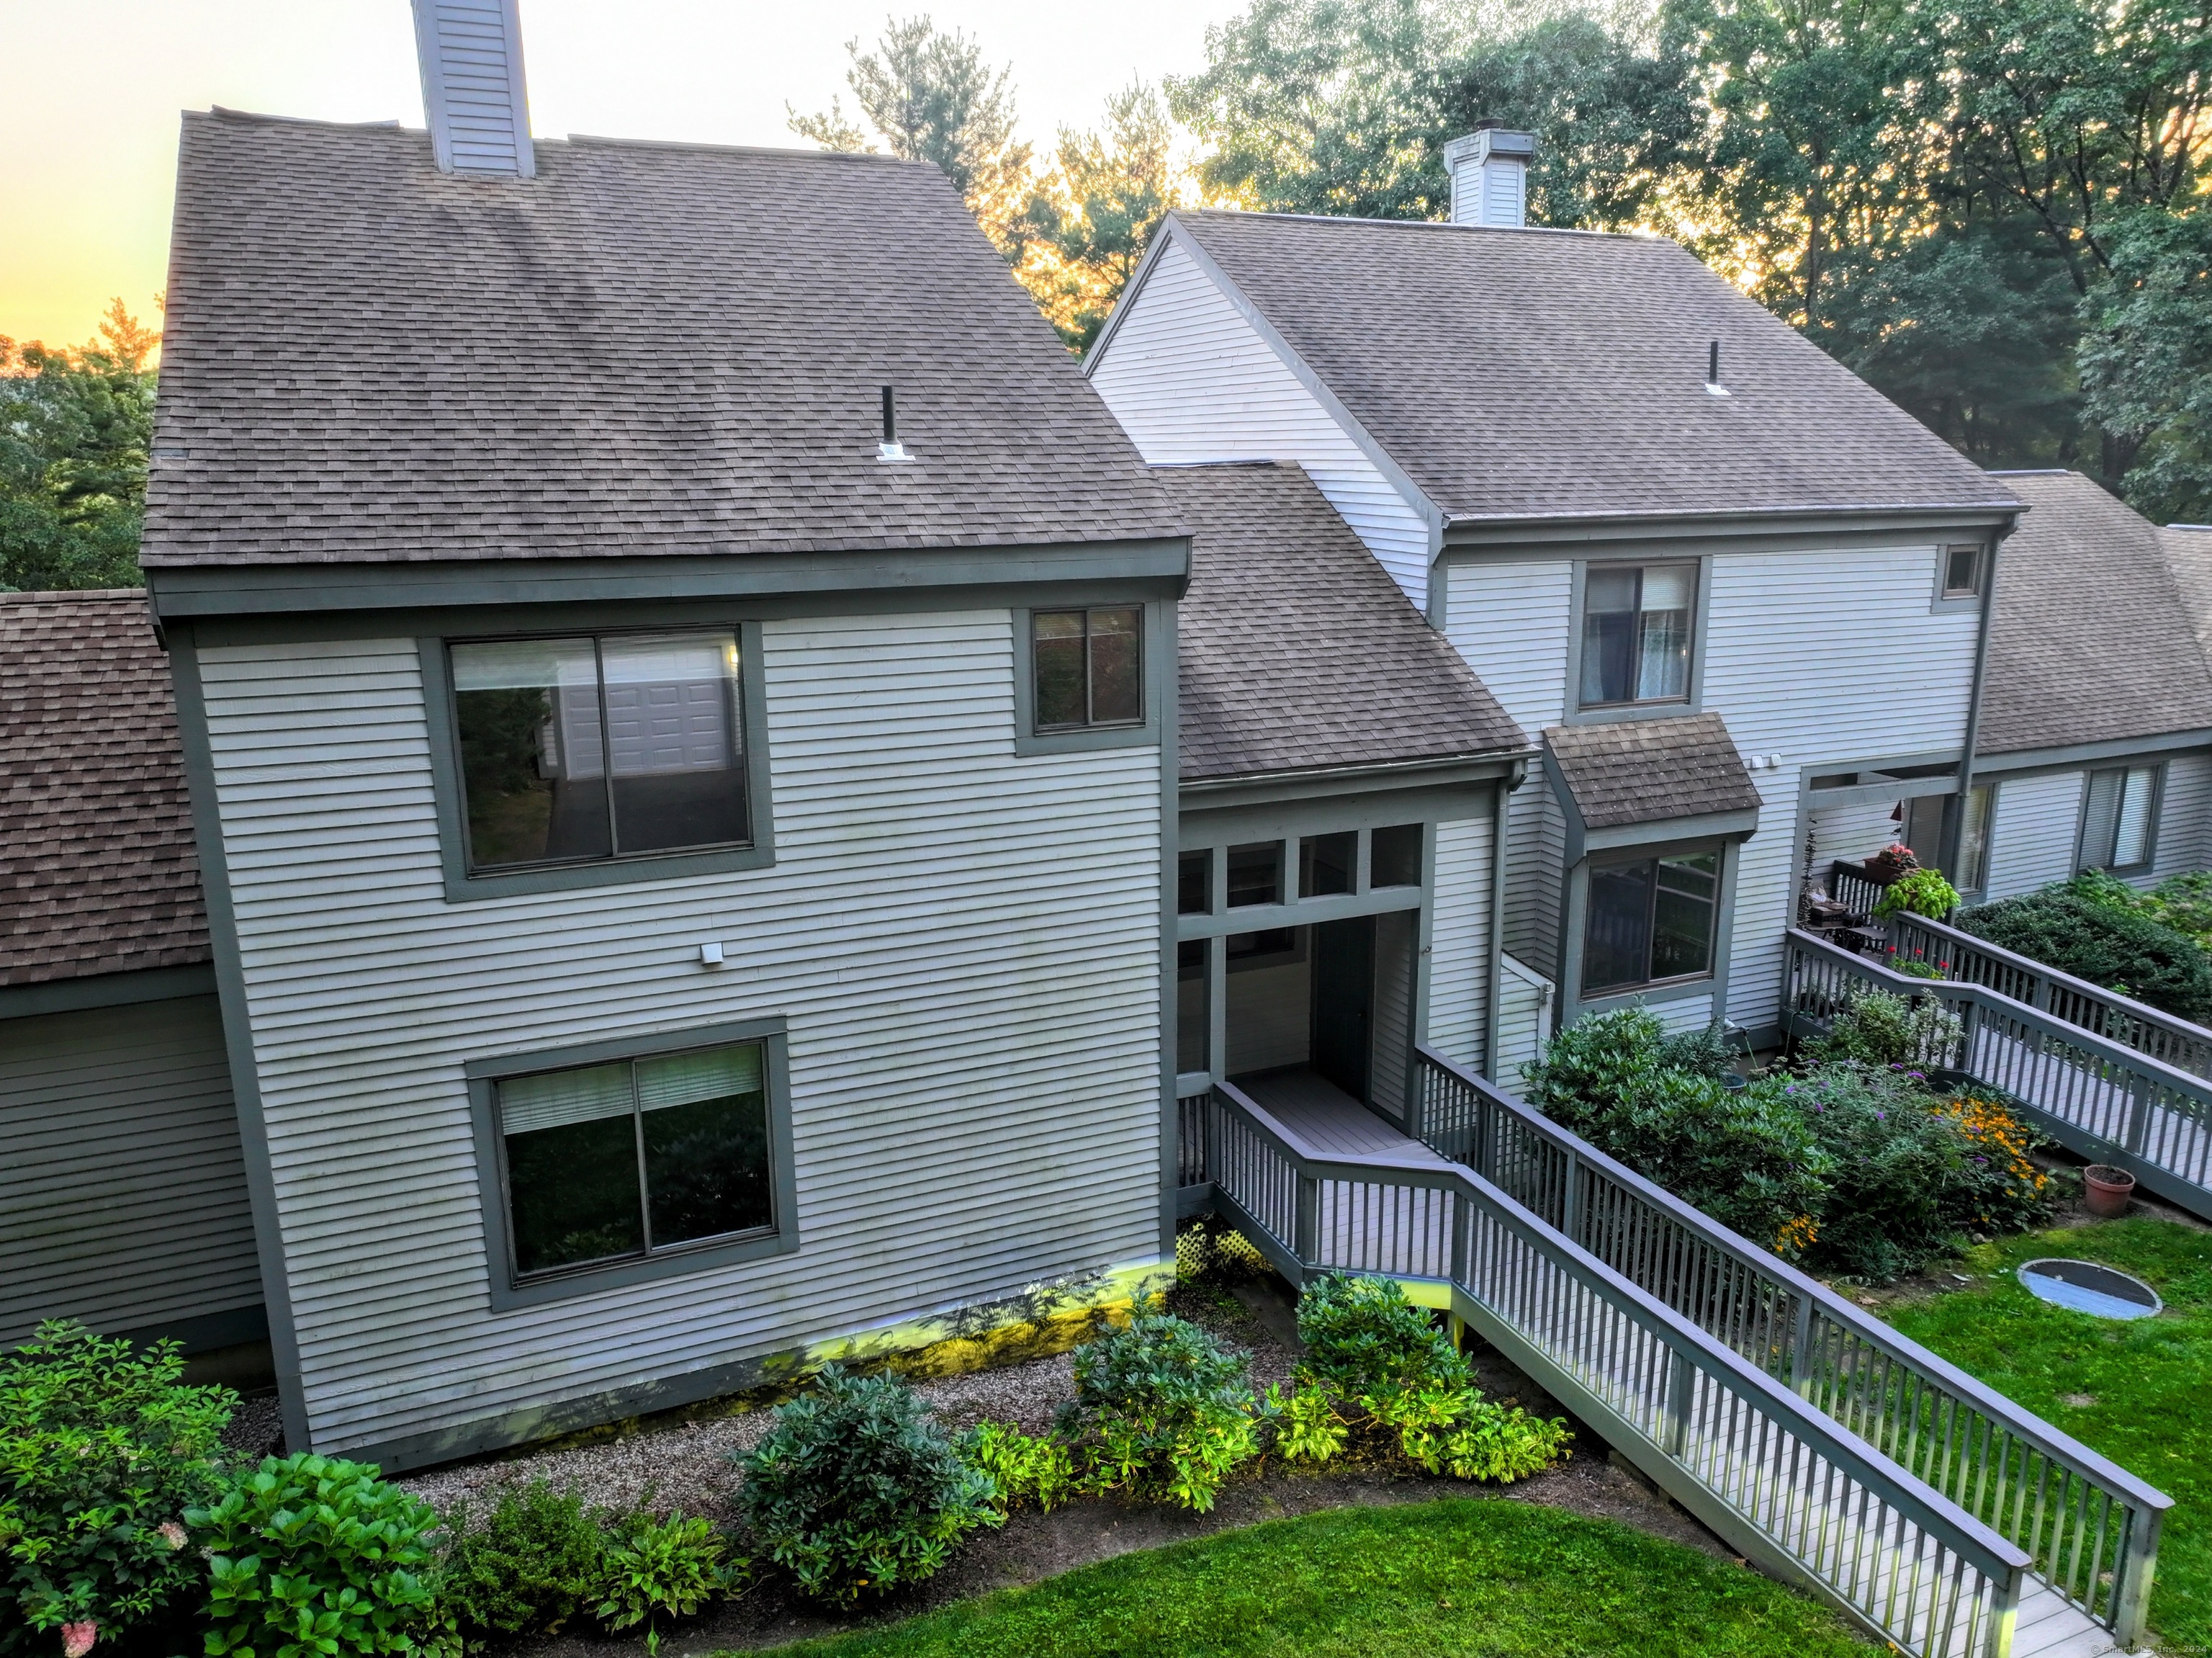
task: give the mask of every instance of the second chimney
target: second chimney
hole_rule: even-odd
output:
[[[1504,129],[1500,123],[1484,123],[1473,132],[1449,141],[1443,154],[1451,182],[1451,222],[1457,224],[1513,227],[1526,225],[1526,172],[1536,152],[1535,135]]]
[[[516,0],[412,0],[427,117],[440,171],[488,177],[534,177],[534,152],[531,140]]]

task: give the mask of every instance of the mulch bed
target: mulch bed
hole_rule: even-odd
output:
[[[1213,1511],[1204,1515],[1109,1496],[1079,1499],[1047,1515],[1021,1509],[1000,1529],[975,1534],[938,1578],[848,1617],[830,1615],[790,1592],[772,1570],[750,1594],[663,1633],[662,1649],[670,1656],[766,1647],[895,1620],[957,1600],[1034,1582],[1124,1553],[1334,1507],[1410,1503],[1479,1495],[1542,1504],[1625,1523],[1722,1558],[1737,1558],[1731,1549],[1633,1474],[1609,1460],[1605,1442],[1578,1425],[1572,1454],[1558,1466],[1506,1489],[1410,1473],[1401,1462],[1337,1463],[1329,1472],[1287,1472],[1271,1457],[1228,1485]],[[572,1442],[442,1469],[398,1481],[444,1510],[460,1501],[481,1509],[505,1483],[542,1477],[611,1507],[638,1502],[734,1523],[732,1453],[754,1446],[770,1426],[769,1410],[648,1422],[623,1436]],[[1292,1300],[1280,1281],[1267,1275],[1231,1289],[1179,1285],[1170,1295],[1170,1309],[1203,1325],[1249,1355],[1255,1387],[1287,1380],[1297,1355]],[[916,1388],[953,1433],[988,1417],[1041,1432],[1073,1391],[1070,1356],[1064,1355],[996,1370],[920,1382]],[[643,1650],[643,1638],[610,1638],[591,1628],[507,1647],[514,1658],[627,1658]],[[1479,1349],[1475,1362],[1484,1391],[1547,1417],[1565,1413],[1496,1353]]]

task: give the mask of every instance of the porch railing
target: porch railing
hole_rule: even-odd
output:
[[[1633,1274],[1607,1262],[1476,1168],[1439,1161],[1331,1155],[1308,1143],[1231,1084],[1182,1104],[1198,1119],[1202,1168],[1226,1210],[1291,1280],[1340,1270],[1438,1283],[1454,1309],[1723,1534],[1767,1567],[1804,1578],[1905,1652],[1936,1658],[2007,1658],[2021,1593],[2037,1557],[1869,1442],[1823,1399],[1829,1394],[1863,1401],[1861,1415],[1896,1409],[1897,1378],[1871,1363],[1872,1349],[1788,1341],[1799,1301],[1783,1306],[1728,1249],[1684,1249],[1698,1228],[1680,1218],[1644,1227],[1650,1247],[1627,1250]],[[1534,1134],[1490,1132],[1491,1165],[1559,1211],[1601,1171],[1623,1192],[1636,1179]],[[1522,1121],[1527,1108],[1426,1054],[1424,1087],[1465,1094],[1474,1133]],[[1725,1315],[1735,1338],[1720,1339],[1638,1278],[1683,1289],[1734,1283],[1733,1303],[1771,1305]],[[1786,1351],[1819,1357],[1820,1393],[1796,1392],[1775,1370],[1776,1342]],[[1574,1223],[1602,1244],[1628,1237],[1626,1213],[1591,1208]],[[2069,1526],[2091,1594],[2113,1553],[2091,1564],[2085,1524]],[[2062,1514],[2056,1490],[2038,1490],[2032,1509],[2046,1531]],[[2130,1561],[2148,1544],[2141,1532],[2121,1542]],[[1693,1263],[1700,1255],[1727,1271],[1705,1273]],[[1709,1319],[1721,1309],[1708,1292],[1701,1308]],[[1638,1194],[1654,1216],[1667,1204]]]
[[[1955,1069],[2017,1099],[2049,1133],[2082,1155],[2125,1167],[2147,1188],[2198,1214],[2212,1219],[2212,1082],[2054,1012],[1972,981],[1922,979],[1895,972],[1800,930],[1790,930],[1785,941],[1782,1022],[1795,1035],[1816,1033],[1856,989],[1881,989],[1906,997],[1938,1000],[1959,1017],[1962,1032],[1944,1054],[1927,1056],[1928,1063]]]
[[[1834,860],[1831,866],[1828,881],[1829,895],[1859,915],[1871,917],[1887,888],[1894,882],[1869,875],[1861,864]]]
[[[1950,924],[1904,913],[1889,919],[1890,942],[1898,958],[1937,965],[1950,979],[1978,984],[2203,1079],[2212,1080],[2212,1031],[1990,943]]]
[[[2036,1576],[2129,1644],[2139,1636],[2162,1515],[2170,1501],[2152,1487],[1892,1329],[1807,1275],[1756,1247],[1493,1085],[1424,1050],[1419,1051],[1425,1137],[1438,1153],[1470,1167],[1566,1239],[1872,1446],[1881,1454],[2023,1549]],[[1821,942],[1819,947],[1848,962],[1860,959]]]

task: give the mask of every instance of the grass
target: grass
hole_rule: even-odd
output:
[[[1247,1654],[1326,1658],[1413,1654],[1449,1658],[1569,1658],[1618,1654],[1643,1658],[1863,1658],[1868,1650],[1829,1611],[1747,1570],[1613,1523],[1501,1499],[1454,1499],[1429,1504],[1331,1510],[1114,1558],[1028,1587],[956,1604],[886,1628],[775,1649],[791,1658],[1243,1658]]]
[[[1969,1289],[1893,1308],[1887,1314],[1896,1327],[2160,1489],[2174,1500],[2162,1534],[2149,1620],[2168,1654],[2212,1658],[2212,1234],[2161,1220],[2139,1218],[2006,1240],[1971,1252],[1969,1267],[1996,1277]],[[2167,1306],[2160,1317],[2126,1323],[2103,1320],[2039,1301],[2019,1285],[2011,1271],[2027,1259],[2062,1255],[2099,1261],[2131,1273],[2154,1286]]]

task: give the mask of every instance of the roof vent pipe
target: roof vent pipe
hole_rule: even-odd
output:
[[[1456,224],[1517,228],[1526,225],[1526,173],[1536,153],[1537,141],[1533,133],[1507,130],[1496,122],[1480,124],[1476,131],[1448,142],[1443,155],[1451,182],[1451,222]]]
[[[907,461],[914,458],[897,438],[895,390],[893,386],[887,384],[881,387],[882,436],[878,447],[879,460],[885,461]]]
[[[529,125],[517,0],[412,0],[426,113],[440,171],[480,177],[533,177],[536,170]]]
[[[1725,398],[1731,396],[1730,393],[1720,381],[1720,341],[1717,338],[1710,342],[1707,378],[1705,387],[1708,393],[1716,397]]]

